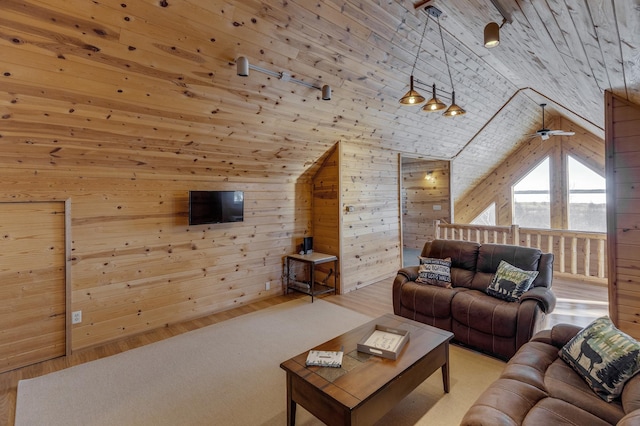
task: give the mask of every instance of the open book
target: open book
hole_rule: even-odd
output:
[[[308,356],[306,360],[306,366],[338,367],[341,367],[343,356],[343,351],[326,351],[310,350]]]

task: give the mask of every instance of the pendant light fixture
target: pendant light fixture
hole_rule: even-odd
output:
[[[408,92],[399,100],[400,104],[405,105],[415,105],[424,102],[425,98],[416,91],[414,89],[414,78],[413,74],[416,66],[422,43],[428,24],[428,19],[425,24],[419,45],[419,49],[416,53],[416,55],[412,69],[410,79],[410,88]]]
[[[463,115],[467,112],[455,103],[455,90],[449,64],[442,33],[442,28],[439,19],[439,14],[437,20],[441,40],[446,64],[449,77],[452,89],[452,102],[448,109],[442,115],[449,117]]]
[[[436,86],[434,83],[432,86],[432,98],[426,103],[422,109],[427,112],[438,111],[446,108],[447,106],[441,100],[436,97]]]

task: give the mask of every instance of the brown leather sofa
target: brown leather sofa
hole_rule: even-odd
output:
[[[425,244],[420,256],[442,259],[451,258],[451,274],[452,288],[415,283],[418,273],[418,266],[410,266],[399,270],[393,284],[393,305],[395,314],[453,332],[456,341],[507,360],[543,326],[545,316],[555,308],[556,299],[551,289],[553,274],[553,254],[546,254],[537,249],[511,245],[493,244],[481,244],[473,242],[452,240],[435,240]],[[530,289],[516,302],[510,302],[488,295],[486,291],[502,259],[521,269],[540,271]]]
[[[636,375],[627,382],[620,397],[611,402],[604,401],[588,386],[584,379],[559,357],[559,350],[582,329],[575,325],[559,324],[550,329],[539,332],[512,357],[499,378],[489,386],[466,413],[461,423],[462,426],[562,425],[616,425],[621,426],[640,425],[640,375]]]

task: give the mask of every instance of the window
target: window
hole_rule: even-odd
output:
[[[573,157],[568,156],[569,218],[569,229],[573,230],[595,232],[606,232],[606,187],[605,178],[600,175]]]
[[[496,226],[496,206],[495,202],[490,205],[481,213],[477,217],[471,221],[471,224],[477,225],[488,226]]]
[[[514,212],[513,223],[526,228],[550,228],[550,161],[548,157],[517,183],[513,187]]]

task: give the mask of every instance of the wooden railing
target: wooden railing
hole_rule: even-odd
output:
[[[517,225],[507,226],[488,226],[461,224],[447,224],[436,220],[435,233],[437,239],[472,241],[482,243],[510,244],[536,248],[548,253],[554,253],[554,272],[579,277],[592,278],[605,281],[607,277],[606,264],[606,245],[607,233],[573,231],[557,229],[544,229],[522,228]]]

